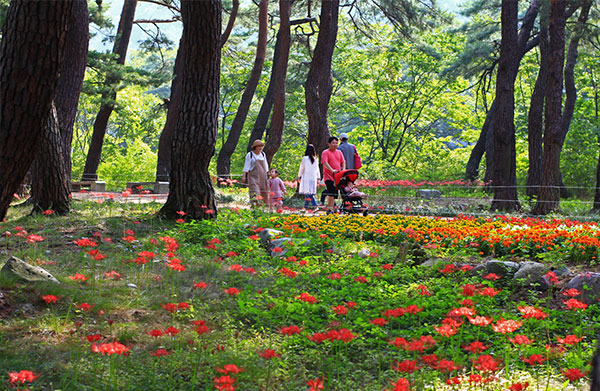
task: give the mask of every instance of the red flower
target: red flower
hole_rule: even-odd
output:
[[[387,322],[388,321],[383,318],[376,318],[370,321],[370,323],[371,323],[378,326],[384,326]]]
[[[519,306],[518,309],[522,314],[525,319],[535,318],[536,319],[543,319],[547,317],[547,313],[546,315],[541,309],[538,309],[532,306]]]
[[[409,373],[409,374],[421,368],[421,366],[417,366],[416,361],[417,360],[408,360],[408,359],[401,362],[396,362],[395,365],[396,366],[392,365],[392,369],[396,371],[405,373]]]
[[[75,244],[80,247],[96,247],[97,245],[98,244],[94,241],[87,238],[82,238],[74,242]]]
[[[566,302],[564,301],[562,302],[566,304],[568,309],[576,311],[577,309],[581,309],[585,310],[586,309],[588,305],[576,299],[572,299],[574,298],[567,300]]]
[[[445,337],[449,337],[456,334],[458,332],[458,328],[452,326],[447,324],[444,324],[440,326],[434,326],[434,329],[441,335]]]
[[[523,383],[516,383],[512,384],[509,388],[510,391],[522,391],[526,389],[529,385],[528,381]]]
[[[150,352],[149,354],[156,357],[165,356],[166,356],[172,353],[164,349],[158,349],[154,352]]]
[[[476,287],[474,285],[470,284],[465,284],[467,285],[462,286],[462,290],[461,294],[464,296],[472,296],[474,295],[476,291]]]
[[[436,369],[441,370],[439,371],[449,373],[455,370],[459,370],[461,367],[456,365],[452,360],[449,360],[444,359],[440,360],[436,367]]]
[[[147,332],[147,334],[153,337],[159,337],[165,334],[163,331],[156,329],[150,330],[152,331]]]
[[[459,308],[455,308],[450,311],[449,310],[448,316],[451,317],[458,317],[463,316],[470,317],[475,316],[476,312],[473,308],[467,307],[461,307]],[[478,316],[477,318],[483,318],[479,316]]]
[[[95,334],[86,336],[87,341],[90,342],[95,342],[101,339],[102,337],[102,335],[98,333]]]
[[[494,273],[490,273],[482,277],[485,279],[493,281],[502,278],[502,276],[500,276]]]
[[[111,272],[104,272],[104,274],[105,278],[110,279],[118,280],[121,278],[121,274],[113,270],[109,271]]]
[[[483,355],[478,358],[477,362],[473,363],[475,368],[484,372],[488,371],[492,371],[493,372],[499,370],[498,366],[501,362],[501,360],[494,360],[493,356],[487,355]]]
[[[55,212],[53,210],[49,209],[47,210],[46,210],[43,212],[41,213],[44,215],[51,215]]]
[[[337,280],[341,279],[341,275],[338,273],[333,273],[330,275],[326,277],[332,280]]]
[[[52,303],[56,303],[58,300],[60,298],[54,295],[44,295],[40,297],[48,304]]]
[[[242,369],[236,366],[238,365],[232,364],[228,364],[221,368],[216,368],[216,371],[220,373],[226,374],[226,375],[231,373],[236,374],[243,372],[243,369]]]
[[[33,234],[31,234],[27,236],[27,242],[29,243],[33,243],[40,242],[44,240],[45,240],[42,236]]]
[[[464,349],[473,353],[477,354],[489,348],[489,346],[485,346],[484,344],[479,341],[475,341],[470,344],[465,346],[464,345]]]
[[[295,278],[298,274],[290,269],[284,267],[279,270],[279,271],[281,274],[291,278]]]
[[[162,304],[161,307],[167,311],[172,313],[176,311],[177,309],[177,304],[173,303],[165,303],[167,304]]]
[[[579,342],[583,339],[582,337],[578,337],[575,335],[568,335],[564,338],[557,337],[557,341],[562,344],[573,345]]]
[[[504,334],[513,332],[514,331],[520,327],[521,327],[522,323],[514,320],[504,320],[502,317],[496,324],[492,326],[493,330],[496,332]]]
[[[196,282],[198,283],[193,284],[194,289],[203,289],[207,288],[208,284],[204,282]]]
[[[238,289],[234,287],[230,287],[232,288],[225,289],[224,292],[229,295],[232,296],[237,296],[237,295],[242,292]]]
[[[389,344],[393,345],[398,348],[403,347],[408,345],[408,343],[406,339],[401,337],[397,337],[393,340],[388,341]]]
[[[555,284],[559,283],[559,281],[555,272],[551,271],[548,271],[544,276],[550,283],[551,284]]]
[[[539,354],[533,354],[526,358],[522,358],[523,361],[531,366],[533,366],[537,364],[542,364],[545,359]]]
[[[410,391],[410,385],[409,381],[405,378],[400,378],[395,382],[390,381],[390,383],[394,388],[387,391]]]
[[[131,349],[123,345],[117,341],[113,342],[99,345],[93,344],[92,343],[91,350],[96,353],[100,353],[103,355],[109,355],[116,354],[123,355]]]
[[[489,317],[480,316],[476,316],[474,317],[468,317],[469,320],[471,324],[478,326],[484,327],[492,323],[493,318]]]
[[[285,335],[289,335],[298,334],[303,330],[297,326],[293,325],[291,326],[283,327],[280,329],[280,333]]]
[[[357,303],[353,301],[349,301],[345,303],[346,307],[351,308],[351,309],[356,307]]]
[[[446,264],[444,268],[439,271],[444,274],[449,274],[455,272],[457,269],[456,265],[452,264]]]
[[[11,384],[18,383],[25,384],[23,383],[29,382],[29,383],[34,381],[40,376],[36,374],[29,370],[22,370],[18,372],[10,372],[8,373],[10,381]]]
[[[259,356],[266,359],[270,359],[281,356],[275,352],[275,351],[271,349],[267,349],[262,352],[259,353]]]
[[[296,298],[296,299],[307,302],[311,303],[315,303],[317,300],[317,299],[306,292],[304,292],[294,298]]]
[[[82,310],[83,311],[88,311],[93,307],[90,304],[86,303],[82,303],[79,305],[75,305],[77,308]]]
[[[574,298],[582,294],[581,293],[578,289],[572,288],[563,292],[562,294],[569,297]]]
[[[323,380],[322,378],[316,378],[318,379],[308,380],[306,384],[310,387],[309,391],[316,391],[324,389],[324,385]]]
[[[515,344],[520,345],[529,345],[535,341],[533,340],[532,340],[528,337],[525,335],[515,335],[514,338],[508,338],[509,341]]]
[[[84,275],[79,273],[74,274],[76,275],[68,276],[68,277],[74,281],[84,282],[85,281],[89,278]]]
[[[486,287],[480,291],[480,294],[486,296],[493,297],[500,293],[501,291],[502,290],[497,290],[492,287]]]
[[[181,331],[176,328],[172,326],[169,326],[165,331],[165,333],[170,335],[173,336],[177,335],[177,334]]]
[[[355,278],[354,281],[360,283],[367,283],[367,280],[365,276],[359,276]]]
[[[339,315],[346,315],[348,311],[348,310],[345,306],[341,305],[337,305],[339,306],[332,307],[332,310],[338,314]]]
[[[234,382],[235,384],[235,379],[230,377],[231,376],[226,375],[226,376],[215,377],[213,380],[213,384],[216,389],[220,391],[234,391],[235,389]]]
[[[585,376],[587,374],[578,369],[573,368],[569,369],[566,369],[561,372],[569,379],[570,383],[571,382],[575,381]]]

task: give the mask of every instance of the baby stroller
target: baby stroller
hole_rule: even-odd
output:
[[[368,208],[363,203],[363,193],[355,194],[353,195],[345,189],[351,181],[352,185],[357,179],[359,172],[353,169],[349,169],[338,172],[334,174],[334,178],[335,184],[339,191],[341,196],[341,200],[340,213],[361,213],[366,217],[368,213]]]

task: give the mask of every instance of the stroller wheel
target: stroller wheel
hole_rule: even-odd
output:
[[[367,217],[366,216],[368,215],[368,211],[366,209],[363,213],[363,216]]]

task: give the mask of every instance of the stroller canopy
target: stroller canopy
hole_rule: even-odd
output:
[[[346,170],[340,171],[334,174],[334,180],[336,185],[339,185],[340,181],[344,178],[352,182],[355,182],[357,178],[359,173],[358,170],[353,169],[350,169]]]

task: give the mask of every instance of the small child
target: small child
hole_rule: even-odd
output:
[[[347,197],[352,198],[365,198],[366,194],[362,192],[358,191],[358,190],[352,181],[348,180],[347,183],[343,184],[343,188],[346,193]]]
[[[270,192],[270,207],[278,209],[283,206],[283,195],[286,195],[286,189],[282,180],[278,176],[278,171],[275,169],[271,169],[269,172],[269,177],[268,184]]]

